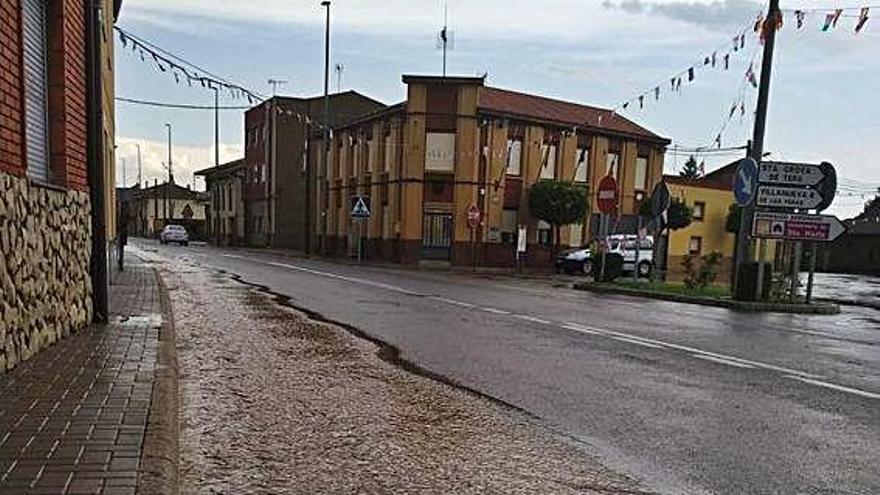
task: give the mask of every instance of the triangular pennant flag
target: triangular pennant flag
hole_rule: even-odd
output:
[[[694,68],[692,67],[688,69],[688,81],[690,82],[694,80],[695,76]]]
[[[628,108],[629,104],[629,102],[625,102],[626,103],[623,103],[622,107],[625,111]]]
[[[173,71],[173,73],[176,83],[179,84],[179,74],[175,71]]]
[[[644,107],[644,97],[645,96],[641,95],[638,97],[639,101],[640,109],[643,109]]]
[[[738,36],[734,38],[733,39],[733,48],[734,52],[737,52],[739,48],[740,41],[740,37]]]
[[[141,61],[145,61],[145,58],[143,50],[140,50],[139,52]]]
[[[682,84],[682,78],[680,75],[677,79],[676,84],[676,90],[679,92]]]
[[[829,31],[831,27],[834,22],[835,17],[833,13],[828,13],[826,17],[824,24],[821,31],[825,32]]]
[[[120,40],[124,48],[127,47],[127,37],[124,33],[120,31]]]
[[[742,101],[740,105],[740,113],[741,117],[745,115],[745,101]]]
[[[761,31],[763,27],[764,23],[764,19],[763,15],[758,15],[757,19],[754,25],[754,32],[757,33]]]
[[[843,12],[843,9],[837,9],[834,11],[833,18],[832,27],[836,27],[839,20]]]
[[[861,9],[859,19],[855,28],[855,32],[858,33],[862,30],[869,17],[869,7],[865,7]]]
[[[797,29],[801,29],[803,26],[805,17],[805,13],[804,12],[800,10],[796,10],[795,13],[796,20],[797,24]]]
[[[729,117],[729,119],[733,117],[737,109],[737,105],[738,104],[734,103],[730,110]]]
[[[717,52],[713,52],[711,58],[711,65],[713,68],[716,67],[717,56]]]
[[[753,64],[750,64],[750,65],[746,73],[746,77],[749,82],[754,88],[758,88],[758,83],[756,75],[754,71]]]
[[[720,133],[716,136],[715,142],[718,148],[720,149],[722,146],[722,137]]]
[[[724,55],[724,70],[729,70],[730,60],[730,54],[729,53]]]
[[[677,78],[673,77],[670,82],[671,82],[671,90],[674,91],[675,91],[676,87],[676,79]]]
[[[189,87],[192,87],[192,79],[188,74],[187,76],[187,82]]]
[[[704,65],[710,65],[711,61],[711,57],[710,56],[706,56],[704,60]]]
[[[660,87],[658,86],[654,88],[654,90],[655,100],[659,100],[660,94]]]
[[[740,49],[745,49],[746,39],[745,33],[740,36]]]

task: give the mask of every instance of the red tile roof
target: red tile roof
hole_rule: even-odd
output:
[[[710,189],[714,189],[732,192],[732,185],[718,180],[714,180],[704,177],[705,178],[690,179],[679,176],[671,175],[664,175],[662,179],[669,184],[676,185],[695,187]]]
[[[668,139],[662,137],[609,110],[558,100],[491,87],[483,87],[480,92],[479,109],[484,111],[528,119],[533,119],[586,129],[602,130],[607,132],[642,138],[665,143],[669,143]]]

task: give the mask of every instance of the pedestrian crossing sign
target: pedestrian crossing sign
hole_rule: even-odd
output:
[[[370,197],[364,196],[355,196],[351,198],[351,218],[368,218],[371,216],[370,207]]]

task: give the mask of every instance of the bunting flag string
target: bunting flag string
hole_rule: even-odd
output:
[[[119,27],[114,25],[114,29],[118,34],[121,43],[124,49],[131,45],[132,52],[137,52],[142,62],[146,62],[147,54],[152,58],[152,62],[161,73],[171,72],[177,85],[181,83],[181,78],[185,78],[188,86],[192,86],[193,81],[198,81],[202,87],[210,89],[226,89],[235,100],[241,94],[250,104],[265,99],[265,97],[247,89],[216,76],[199,74],[208,72],[180,58],[175,56]]]
[[[855,19],[854,33],[858,34],[863,30],[869,18],[870,9],[880,9],[880,6],[862,6],[864,7],[832,8],[798,9],[794,10],[784,9],[785,12],[793,12],[796,20],[796,26],[797,30],[803,29],[806,24],[806,19],[808,15],[814,15],[821,16],[822,19],[820,31],[824,32],[830,32],[836,29],[840,23],[841,19],[850,18]],[[853,14],[848,14],[848,12],[853,12]]]

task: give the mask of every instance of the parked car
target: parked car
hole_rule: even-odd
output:
[[[637,247],[638,237],[634,235],[625,235],[620,234],[608,236],[607,240],[609,252],[622,254],[624,261],[623,270],[630,273],[637,268],[639,277],[645,277],[649,276],[653,267],[652,255],[653,247],[653,236],[645,236],[638,245],[638,258],[637,254]],[[589,247],[564,251],[558,255],[555,264],[558,271],[570,274],[580,274],[587,275],[591,273],[593,261]]]
[[[189,237],[185,227],[181,225],[177,225],[171,224],[164,227],[160,235],[160,243],[163,244],[176,243],[184,246],[188,246]]]

